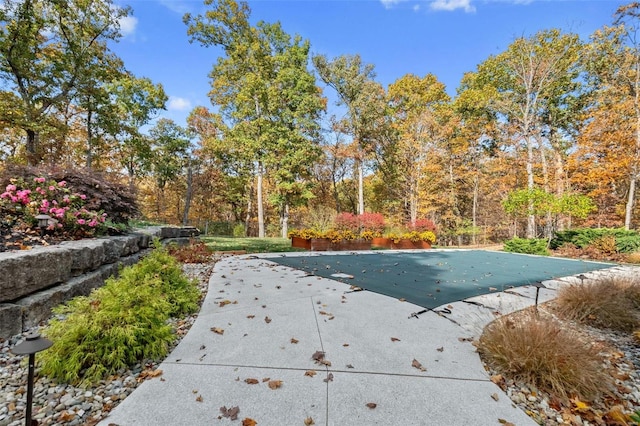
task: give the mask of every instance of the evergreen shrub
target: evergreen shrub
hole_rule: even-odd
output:
[[[508,252],[529,254],[540,255],[549,255],[549,252],[547,248],[547,239],[526,239],[515,237],[511,239],[504,242],[504,251]]]
[[[156,359],[166,356],[170,343],[176,338],[168,321],[171,315],[179,315],[196,310],[199,294],[195,282],[185,278],[177,261],[168,254],[167,250],[156,243],[156,248],[136,265],[123,268],[118,278],[109,278],[103,287],[96,289],[87,297],[78,297],[53,310],[56,315],[42,333],[55,343],[39,357],[42,368],[42,373],[62,382],[85,385],[93,384],[107,376],[147,359]]]
[[[571,230],[556,231],[554,238],[550,241],[550,248],[555,250],[565,244],[570,243],[579,248],[584,249],[605,238],[613,237],[615,240],[615,245],[618,252],[623,253],[630,253],[640,248],[640,235],[637,231],[620,228],[576,228]]]

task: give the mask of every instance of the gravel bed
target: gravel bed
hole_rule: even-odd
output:
[[[107,416],[109,412],[130,394],[160,362],[149,360],[130,369],[124,370],[91,388],[83,388],[57,383],[45,377],[39,377],[37,367],[34,388],[32,417],[41,425],[94,425]],[[27,333],[38,330],[46,324],[42,324],[21,334],[0,342],[0,426],[19,426],[25,423],[27,378],[28,372],[27,357],[14,355],[9,350],[22,340]],[[188,277],[197,278],[203,301],[206,295],[209,277],[214,266],[213,262],[205,264],[183,264],[183,270]],[[171,320],[178,336],[170,351],[177,345],[196,319],[197,313],[188,317]]]

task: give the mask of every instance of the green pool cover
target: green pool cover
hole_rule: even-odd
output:
[[[335,254],[304,256],[285,256],[269,260],[319,276],[336,280],[374,292],[400,299],[431,309],[449,303],[492,292],[551,279],[569,276],[616,266],[612,264],[479,250],[434,250],[417,252],[369,253]]]

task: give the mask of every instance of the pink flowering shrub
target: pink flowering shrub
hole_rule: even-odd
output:
[[[47,180],[43,177],[37,177],[30,179],[12,179],[10,184],[6,186],[5,191],[0,194],[0,210],[5,215],[9,215],[22,220],[32,226],[37,226],[36,215],[45,214],[54,219],[49,223],[48,230],[52,231],[59,230],[66,231],[85,236],[103,232],[106,227],[106,215],[101,211],[90,210],[85,207],[87,197],[83,194],[72,192],[67,186],[66,181]]]

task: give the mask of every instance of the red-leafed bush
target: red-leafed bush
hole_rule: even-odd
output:
[[[336,230],[345,231],[351,231],[357,233],[365,231],[369,231],[376,234],[382,234],[385,227],[385,220],[383,215],[379,213],[364,213],[360,215],[356,215],[346,212],[344,212],[337,215],[335,219],[333,228]]]
[[[335,219],[333,228],[336,230],[343,231],[350,230],[348,231],[359,232],[360,230],[360,224],[358,216],[351,213],[346,212],[342,212],[337,215]]]
[[[380,213],[364,213],[359,216],[361,227],[363,231],[371,231],[375,233],[383,233],[385,229],[385,221],[384,216]]]
[[[415,231],[420,232],[428,231],[435,232],[436,228],[434,222],[429,219],[424,218],[422,219],[416,219],[415,223],[411,223],[407,224],[407,228],[411,231]]]

